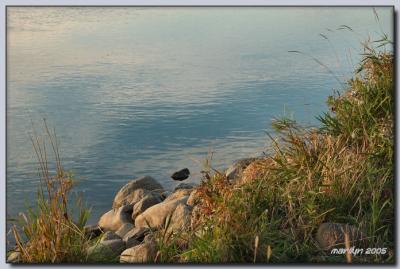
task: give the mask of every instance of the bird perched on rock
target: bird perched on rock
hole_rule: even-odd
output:
[[[177,171],[172,174],[171,178],[178,181],[182,181],[188,178],[190,174],[190,172],[188,168],[184,168],[184,169]]]

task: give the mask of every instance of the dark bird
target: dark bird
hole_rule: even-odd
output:
[[[171,177],[173,179],[178,181],[182,181],[188,178],[190,174],[190,172],[188,168],[185,168],[183,169],[173,173]]]

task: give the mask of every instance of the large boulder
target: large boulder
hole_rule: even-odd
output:
[[[121,255],[120,256],[120,263],[153,263],[157,253],[157,248],[155,242],[149,241],[151,242],[143,242],[145,243],[130,248],[123,251]]]
[[[108,231],[117,231],[120,227],[126,223],[132,223],[131,216],[133,208],[133,205],[127,205],[121,207],[117,209],[112,209],[106,213],[102,215],[98,223],[99,227],[103,230]]]
[[[171,215],[179,204],[185,204],[189,196],[184,196],[184,197],[170,201],[165,201],[161,203],[155,205],[149,208],[140,215],[136,217],[135,222],[135,227],[145,227],[158,228],[162,227],[165,223],[167,217]]]
[[[255,158],[247,158],[245,159],[241,159],[235,162],[226,170],[225,175],[227,179],[232,181],[241,176],[242,173],[247,166],[251,163],[257,159]]]
[[[159,191],[163,190],[163,187],[153,178],[149,176],[145,176],[132,180],[121,188],[114,198],[113,208],[118,208],[122,206],[134,203],[135,198],[140,197],[139,201],[145,195],[141,195],[134,191],[141,189],[144,191],[142,192],[158,190]]]
[[[132,219],[133,220],[140,214],[142,213],[148,208],[152,206],[161,202],[162,202],[161,196],[157,195],[148,194],[144,197],[141,200],[135,204],[133,208]]]
[[[170,195],[163,201],[166,202],[174,200],[180,199],[187,196],[188,197],[191,193],[194,190],[192,189],[178,189]]]
[[[345,247],[345,234],[347,234],[349,239],[350,247],[359,247],[363,245],[365,238],[361,232],[353,225],[337,223],[324,223],[320,225],[316,234],[316,240],[322,249],[329,250],[334,247]]]

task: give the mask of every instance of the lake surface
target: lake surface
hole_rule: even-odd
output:
[[[36,158],[29,138],[34,126],[40,133],[43,118],[56,130],[60,145],[61,156],[65,169],[72,170],[80,182],[75,188],[93,208],[90,222],[94,222],[111,207],[114,195],[129,179],[150,174],[170,190],[177,184],[169,177],[174,171],[187,167],[193,172],[188,182],[198,182],[203,160],[214,151],[212,163],[216,168],[224,168],[235,159],[260,155],[267,149],[271,118],[285,114],[292,114],[303,125],[318,125],[315,116],[326,110],[325,100],[334,90],[342,90],[342,84],[357,65],[361,51],[359,43],[367,37],[378,38],[382,28],[391,38],[393,21],[391,8],[378,8],[379,23],[371,8],[207,8],[139,8],[135,7],[123,8],[26,8],[10,7],[7,11],[7,215],[14,216],[34,202],[38,183]],[[342,25],[350,26],[353,30],[336,30]],[[331,72],[314,61],[312,56],[322,62]],[[288,53],[292,50],[300,51],[305,54]]]

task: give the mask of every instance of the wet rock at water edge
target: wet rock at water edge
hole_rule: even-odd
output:
[[[190,172],[188,168],[184,168],[184,169],[177,171],[172,174],[171,178],[178,181],[182,181],[188,178],[190,174]]]

